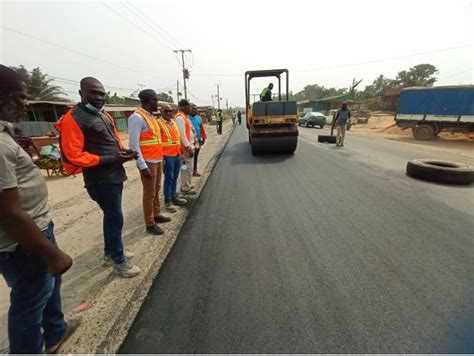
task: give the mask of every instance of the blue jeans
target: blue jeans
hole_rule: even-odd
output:
[[[29,254],[19,246],[12,252],[0,252],[0,272],[11,289],[10,296],[10,306],[8,314],[8,330],[10,353],[43,353],[43,346],[50,347],[58,343],[66,333],[67,326],[61,308],[61,299],[60,295],[61,277],[52,277],[47,271],[47,266],[39,256]],[[54,225],[52,221],[43,233],[51,242],[56,243],[54,232]]]
[[[165,202],[168,202],[176,198],[176,194],[177,180],[180,172],[181,162],[181,157],[182,156],[178,155],[174,157],[164,156],[164,190],[163,188],[165,198]]]
[[[99,183],[88,187],[87,190],[91,198],[96,202],[97,202],[104,214],[103,221],[104,249],[104,253],[106,256],[110,256],[114,263],[119,264],[124,262],[124,251],[122,237],[122,232],[124,221],[122,210],[122,199],[123,183]]]

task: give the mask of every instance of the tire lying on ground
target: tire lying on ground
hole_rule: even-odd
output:
[[[466,185],[474,183],[474,167],[468,165],[463,163],[428,159],[416,159],[408,162],[406,167],[406,171],[409,176],[425,180],[439,183],[459,185]]]
[[[336,136],[326,135],[318,135],[318,142],[325,143],[336,143]]]

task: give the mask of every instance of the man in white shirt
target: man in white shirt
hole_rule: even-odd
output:
[[[181,99],[178,104],[178,111],[174,117],[175,121],[179,128],[183,155],[182,156],[183,162],[181,176],[181,192],[186,195],[195,195],[196,191],[192,190],[191,182],[192,176],[192,170],[194,151],[195,139],[196,135],[192,124],[188,117],[191,111],[190,103],[185,99]]]

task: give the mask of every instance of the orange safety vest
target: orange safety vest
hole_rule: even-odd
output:
[[[160,128],[161,134],[161,138],[163,150],[163,155],[168,156],[175,157],[181,153],[181,147],[180,134],[179,129],[176,123],[171,119],[168,123],[165,119],[161,118],[156,120]]]
[[[163,158],[163,150],[161,136],[161,131],[156,118],[141,108],[139,108],[134,112],[139,114],[145,121],[148,128],[148,131],[141,133],[140,138],[140,149],[142,156],[145,161],[150,160],[159,160]]]
[[[59,121],[54,124],[55,129],[60,133],[59,140],[62,163],[66,175],[72,175],[82,173],[83,168],[92,167],[96,166],[100,164],[100,157],[96,155],[83,150],[85,141],[84,138],[84,134],[76,122],[72,114],[72,112],[75,107],[69,109]],[[104,111],[102,112],[111,122],[114,129],[114,133],[120,148],[123,149],[124,147],[122,143],[116,126],[115,119],[108,113]]]
[[[185,130],[186,137],[189,142],[191,138],[191,125],[192,125],[186,114],[180,111],[178,111],[174,116],[174,120],[176,120],[178,116],[182,116],[184,118]]]

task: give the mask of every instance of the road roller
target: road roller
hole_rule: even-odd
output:
[[[298,121],[296,101],[290,101],[288,96],[289,90],[289,73],[287,69],[273,69],[271,70],[264,70],[246,71],[245,76],[246,114],[246,121],[251,149],[253,155],[268,153],[281,154],[293,154],[297,148],[298,132],[297,121]],[[257,101],[250,104],[250,83],[253,78],[261,78],[263,77],[275,77],[278,81],[278,100],[266,101]],[[286,100],[282,100],[281,86],[282,76],[286,83],[286,88],[285,92]]]

